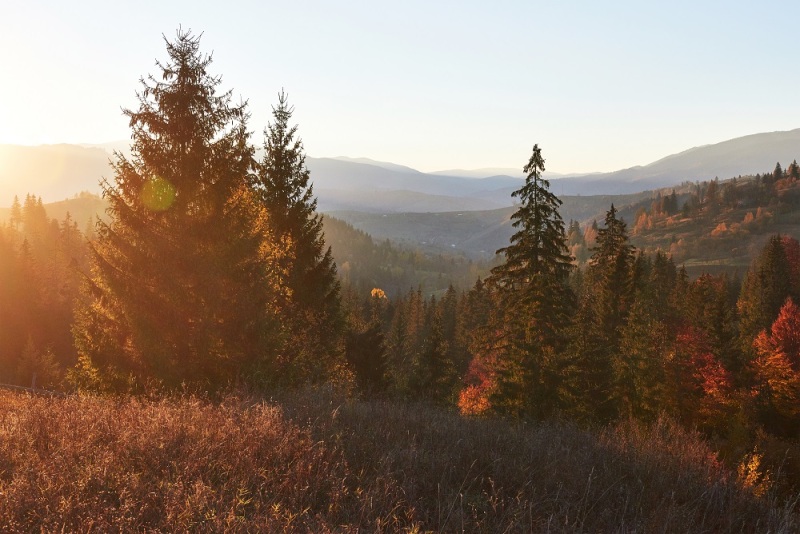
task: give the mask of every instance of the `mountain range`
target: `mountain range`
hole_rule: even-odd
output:
[[[360,158],[308,158],[307,162],[321,212],[354,211],[377,213],[429,212],[492,210],[512,206],[511,192],[522,186],[522,172],[510,169],[451,170],[432,173],[424,173],[406,166]],[[699,181],[772,171],[778,161],[785,167],[800,154],[800,128],[789,131],[754,134],[711,145],[693,148],[646,165],[612,172],[577,175],[545,174],[551,181],[551,188],[557,195],[592,195],[633,193],[676,185],[686,181]],[[110,143],[103,145],[56,145],[30,146],[0,145],[0,206],[9,206],[14,195],[35,194],[50,202],[70,197],[81,191],[99,192],[99,178],[114,176],[109,163],[112,149],[124,147],[124,143]]]

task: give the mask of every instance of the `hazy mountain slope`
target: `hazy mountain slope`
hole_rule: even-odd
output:
[[[442,171],[462,176],[439,173],[423,173],[402,165],[359,158],[309,158],[307,162],[320,204],[328,210],[411,211],[483,210],[512,205],[511,192],[521,186],[520,171],[508,169],[482,169],[474,171]],[[632,193],[677,185],[684,181],[698,181],[771,171],[778,161],[785,167],[794,159],[800,157],[800,128],[786,132],[761,133],[688,150],[643,166],[613,172],[563,177],[547,174],[551,181],[551,189],[559,196]],[[0,145],[0,206],[9,206],[14,194],[24,197],[26,193],[41,195],[46,202],[68,198],[81,191],[99,192],[98,182],[102,176],[112,176],[109,165],[110,149],[122,147],[121,142],[104,145],[81,146],[71,145],[49,145],[34,147]],[[514,176],[502,175],[506,171]]]
[[[44,201],[54,201],[70,197],[82,191],[98,192],[101,176],[111,177],[111,171],[109,163],[110,154],[99,148],[88,148],[75,145],[60,144],[30,147],[11,145],[0,145],[0,201],[4,207],[10,204],[15,194],[22,200],[27,193],[42,197]]]
[[[500,201],[492,199],[475,196],[464,197],[428,194],[405,190],[382,191],[378,190],[317,189],[315,186],[314,191],[318,198],[318,210],[324,212],[351,210],[374,213],[419,212],[471,211],[495,209],[510,204],[510,197]]]
[[[393,163],[374,160],[369,158],[355,158],[343,156],[328,159],[331,159],[354,163],[371,165],[399,172],[417,174],[422,174],[421,171],[414,169],[410,167]]]
[[[726,179],[734,176],[770,172],[774,169],[776,162],[780,162],[784,168],[793,160],[800,157],[800,128],[790,131],[755,134],[701,147],[696,147],[661,159],[648,165],[634,167],[614,172],[551,180],[554,191],[562,190],[564,194],[621,194],[676,185],[684,181],[702,181],[716,178]]]
[[[428,173],[434,175],[455,176],[475,179],[486,178],[496,176],[508,176],[521,179],[525,176],[521,168],[492,168],[470,169],[452,169],[432,172]],[[561,176],[554,173],[546,173],[546,175]]]
[[[442,213],[369,213],[362,211],[329,211],[330,215],[342,220],[380,240],[386,239],[427,249],[449,249],[475,257],[493,256],[496,250],[507,245],[514,231],[510,217],[517,210],[514,206],[484,211],[454,211]],[[563,219],[567,222],[572,219],[585,223],[594,219],[600,222],[613,202],[629,220],[633,218],[633,211],[628,208],[644,201],[650,202],[651,193],[638,193],[630,195],[566,196],[562,198],[563,204],[560,210]]]
[[[377,165],[339,159],[309,157],[306,161],[316,190],[346,190],[363,191],[376,190],[391,191],[402,190],[434,195],[459,196],[469,196],[475,192],[521,185],[521,180],[506,176],[498,176],[481,179],[471,179],[453,176],[438,176],[417,172],[410,172]]]

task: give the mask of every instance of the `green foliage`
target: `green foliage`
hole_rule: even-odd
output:
[[[251,184],[268,215],[274,243],[286,246],[286,253],[281,256],[280,271],[285,274],[285,299],[281,312],[282,323],[287,332],[287,341],[285,363],[280,372],[289,383],[312,381],[318,382],[330,377],[341,363],[343,319],[340,304],[340,288],[331,249],[325,247],[322,217],[315,212],[317,203],[306,166],[302,143],[296,136],[298,127],[289,125],[293,110],[288,104],[287,96],[282,91],[277,107],[273,108],[273,121],[265,131],[264,155]]]
[[[362,396],[369,397],[384,392],[387,387],[387,359],[383,333],[380,324],[376,322],[363,332],[348,331],[345,344],[345,356],[355,376],[356,385]]]
[[[245,378],[245,369],[262,368],[269,363],[276,337],[273,305],[277,291],[268,281],[275,280],[276,247],[264,250],[264,219],[249,190],[253,150],[248,141],[245,105],[232,105],[230,92],[218,94],[220,79],[208,73],[211,58],[200,53],[199,38],[180,31],[174,41],[166,41],[168,62],[158,64],[160,73],[142,81],[138,110],[126,110],[132,129],[132,158],[116,154],[114,183],[103,183],[110,222],[98,221],[93,270],[84,292],[74,329],[76,348],[113,389],[139,389],[151,380],[171,389],[182,386],[211,392]]]
[[[502,300],[506,351],[499,359],[497,383],[493,404],[504,411],[535,414],[542,416],[552,412],[557,404],[557,385],[553,381],[559,374],[558,356],[565,344],[564,334],[574,305],[574,298],[568,283],[569,275],[573,268],[572,259],[568,252],[564,223],[558,211],[561,202],[549,189],[549,182],[542,177],[544,162],[538,145],[534,145],[532,156],[523,171],[527,174],[525,185],[511,195],[520,198],[521,204],[512,217],[516,233],[512,236],[510,245],[497,251],[505,255],[505,263],[493,269],[487,283],[498,291]]]
[[[668,358],[670,346],[670,337],[665,324],[658,319],[658,310],[650,299],[640,297],[635,300],[631,308],[628,321],[621,330],[619,351],[612,356],[613,377],[612,398],[617,412],[624,417],[630,417],[643,421],[653,421],[663,409],[664,403],[665,365]]]
[[[740,296],[737,305],[740,318],[740,340],[743,352],[748,355],[752,355],[752,342],[759,332],[769,327],[776,318],[787,297],[798,298],[796,281],[792,276],[797,267],[791,265],[786,253],[786,247],[790,240],[784,241],[779,234],[771,237],[759,256],[754,261],[743,282]]]
[[[565,382],[563,396],[566,400],[568,410],[585,419],[609,421],[621,412],[633,410],[631,374],[641,364],[631,361],[641,357],[640,351],[630,341],[627,353],[620,353],[621,340],[634,295],[634,248],[629,244],[625,222],[616,217],[617,212],[613,204],[605,217],[605,226],[598,229],[596,241],[579,298],[578,312],[572,327],[569,346],[566,351],[568,364],[565,369]],[[644,282],[645,275],[643,271],[638,274]],[[639,262],[640,271],[646,266]]]

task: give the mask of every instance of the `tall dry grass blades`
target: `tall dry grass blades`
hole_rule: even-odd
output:
[[[233,397],[219,404],[188,398],[154,400],[81,398],[51,399],[0,393],[0,531],[106,531],[110,530],[352,532],[436,531],[441,532],[652,532],[788,532],[798,530],[793,503],[779,503],[769,492],[759,497],[719,464],[701,438],[663,419],[649,429],[632,423],[610,428],[596,435],[566,424],[512,425],[502,421],[466,419],[429,407],[379,402],[355,402],[320,391],[289,396],[276,405]]]

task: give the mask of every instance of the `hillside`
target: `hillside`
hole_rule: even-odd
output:
[[[378,240],[388,239],[395,242],[429,251],[453,251],[476,258],[492,258],[496,250],[507,245],[514,230],[511,224],[511,216],[516,208],[506,207],[500,209],[481,211],[451,211],[439,213],[370,213],[362,211],[329,211],[330,215],[348,222],[357,229],[368,233]],[[565,222],[574,220],[583,224],[602,219],[611,202],[623,207],[622,214],[632,217],[633,211],[627,207],[650,201],[652,194],[647,192],[627,195],[563,196],[560,212]]]
[[[82,191],[99,192],[98,184],[101,177],[112,175],[109,163],[110,153],[101,148],[62,144],[30,147],[11,145],[0,145],[0,206],[9,207],[15,194],[21,198],[29,193],[41,195],[46,202],[50,202],[69,198]]]
[[[626,422],[595,433],[558,423],[517,425],[501,420],[463,418],[438,408],[392,402],[361,402],[323,391],[286,395],[279,402],[232,396],[218,404],[187,397],[155,399],[76,396],[61,399],[0,393],[1,460],[0,521],[6,531],[37,531],[354,532],[601,532],[626,531],[715,532],[790,532],[798,528],[796,515],[773,492],[749,479],[750,470],[738,474],[723,467],[700,436],[663,419],[649,428]]]
[[[390,240],[378,234],[374,240],[371,233],[357,229],[342,217],[336,217],[326,214],[323,219],[326,244],[331,247],[340,277],[354,290],[367,295],[372,288],[379,287],[392,297],[413,288],[419,288],[427,295],[445,291],[451,284],[460,288],[470,288],[478,278],[486,275],[491,263],[473,257],[462,249],[454,249],[437,246],[423,246],[411,239],[404,240],[394,232]],[[47,218],[61,222],[69,215],[83,233],[87,233],[87,228],[93,228],[95,217],[105,218],[106,201],[97,196],[86,192],[66,200],[44,204]],[[9,220],[10,208],[0,208],[0,226]],[[479,214],[483,212],[465,212]]]
[[[582,194],[617,194],[656,189],[680,184],[685,181],[704,181],[741,175],[753,175],[771,171],[777,161],[787,164],[798,156],[797,152],[800,145],[800,128],[791,131],[754,134],[718,143],[689,149],[680,153],[668,156],[647,165],[634,167],[614,172],[567,178],[553,181],[554,191],[558,191],[562,181],[567,195],[579,187]]]
[[[652,252],[657,249],[670,253],[677,264],[685,264],[690,273],[725,271],[742,275],[771,235],[781,234],[800,239],[800,182],[788,176],[776,180],[770,175],[758,175],[720,181],[703,182],[678,188],[680,209],[677,213],[666,213],[660,208],[658,200],[627,206],[628,213],[635,212],[629,220],[632,242],[643,250]]]

